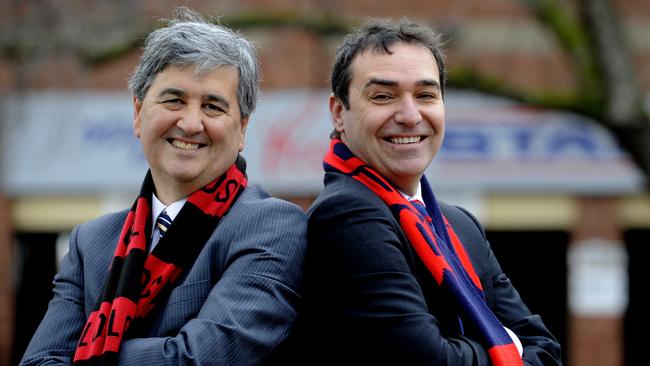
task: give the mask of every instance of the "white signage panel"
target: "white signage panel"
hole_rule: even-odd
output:
[[[435,189],[451,191],[465,190],[480,191],[532,192],[631,193],[643,190],[643,176],[603,128],[585,118],[572,114],[525,108],[520,105],[479,94],[450,90],[446,97],[446,137],[440,152],[426,173]],[[87,92],[40,92],[8,96],[0,106],[2,122],[1,182],[6,192],[13,195],[137,192],[147,167],[140,145],[132,130],[133,112],[131,98],[127,93]],[[299,89],[264,92],[247,130],[246,143],[243,155],[247,159],[249,180],[261,184],[272,193],[315,195],[322,187],[322,159],[329,145],[329,135],[332,129],[328,108],[328,91]]]

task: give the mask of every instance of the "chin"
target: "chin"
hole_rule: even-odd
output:
[[[201,173],[194,170],[186,169],[175,169],[168,172],[169,176],[174,180],[181,183],[188,183],[198,179]]]
[[[411,161],[407,162],[403,162],[395,167],[395,171],[398,176],[407,177],[418,176],[423,174],[426,169],[428,165],[421,162],[414,162]]]

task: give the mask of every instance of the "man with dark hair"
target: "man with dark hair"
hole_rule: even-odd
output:
[[[338,49],[331,77],[332,89],[329,106],[334,126],[330,150],[324,160],[325,188],[309,210],[305,330],[309,336],[304,337],[308,358],[331,364],[477,365],[556,365],[561,363],[559,344],[537,315],[532,315],[496,261],[478,221],[464,209],[437,201],[423,173],[442,145],[445,124],[444,91],[445,71],[439,36],[429,28],[403,19],[398,22],[379,18],[370,21],[346,37]]]
[[[131,209],[104,216],[75,228],[71,234],[70,247],[54,280],[54,297],[22,360],[21,365],[61,364],[90,365],[223,365],[264,364],[286,338],[297,315],[297,306],[301,299],[302,267],[305,251],[306,217],[300,208],[287,202],[271,198],[257,185],[248,185],[244,160],[239,154],[243,149],[246,128],[257,99],[260,75],[257,59],[251,43],[229,29],[206,21],[188,9],[178,8],[176,20],[148,35],[141,59],[129,83],[134,105],[134,133],[140,139],[150,168],[144,180],[140,193]]]

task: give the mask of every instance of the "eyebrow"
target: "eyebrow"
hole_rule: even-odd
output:
[[[374,85],[393,87],[399,84],[397,81],[392,80],[375,78],[370,78],[364,86],[364,89]],[[431,79],[424,79],[416,81],[416,86],[431,86],[435,88],[440,89],[440,85],[438,81]]]
[[[158,97],[161,97],[165,95],[173,95],[181,97],[186,95],[187,93],[184,91],[180,89],[176,88],[165,88],[167,89],[163,89],[158,95]]]
[[[175,88],[166,88],[161,91],[158,96],[161,97],[165,95],[172,95],[180,97],[184,97],[187,96],[187,92],[181,89]],[[231,107],[230,106],[227,100],[223,97],[218,95],[212,94],[208,94],[204,96],[205,100],[219,103],[223,105],[227,108]]]

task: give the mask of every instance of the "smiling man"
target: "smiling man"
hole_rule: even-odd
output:
[[[303,330],[308,334],[299,337],[305,357],[329,364],[474,365],[554,365],[561,363],[559,344],[546,328],[539,316],[531,314],[495,259],[480,224],[464,209],[437,202],[423,173],[442,145],[445,125],[444,91],[445,69],[438,36],[431,29],[404,19],[398,22],[379,19],[370,21],[346,37],[338,49],[331,77],[332,89],[329,105],[334,127],[330,150],[324,160],[325,188],[309,210],[307,270],[307,308]]]
[[[259,186],[248,184],[242,152],[249,118],[255,107],[260,77],[256,55],[250,43],[227,28],[207,22],[187,9],[178,8],[175,20],[148,35],[141,59],[129,83],[133,95],[134,113],[133,131],[141,142],[149,167],[139,195],[130,210],[107,215],[75,228],[71,235],[70,247],[54,280],[54,297],[22,360],[21,365],[199,365],[268,364],[292,328],[302,296],[302,266],[305,253],[306,216],[298,206],[268,196]]]

